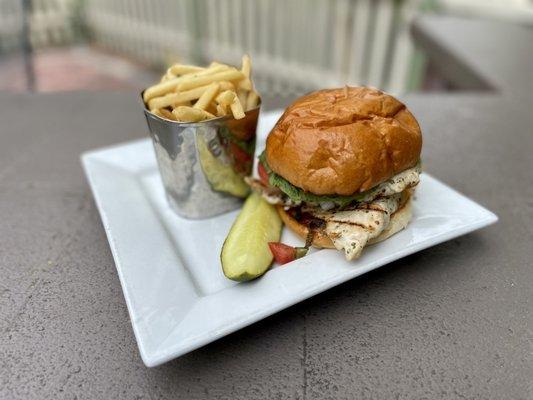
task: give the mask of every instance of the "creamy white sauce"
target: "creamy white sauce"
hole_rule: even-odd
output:
[[[382,183],[375,188],[361,201],[365,202],[370,201],[379,196],[390,196],[396,193],[400,193],[406,189],[418,185],[420,178],[420,166],[416,166],[405,170],[394,176],[387,181]]]

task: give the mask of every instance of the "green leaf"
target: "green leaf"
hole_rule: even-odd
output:
[[[295,186],[279,175],[273,172],[266,161],[266,156],[264,150],[259,157],[260,160],[269,176],[269,183],[273,186],[277,187],[289,197],[292,201],[297,202],[319,203],[324,202],[333,202],[339,207],[344,207],[353,202],[360,200],[366,196],[369,192],[363,192],[348,196],[336,195],[316,195]]]

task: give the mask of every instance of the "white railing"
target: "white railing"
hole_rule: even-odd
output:
[[[69,42],[73,36],[72,20],[77,5],[83,4],[82,17],[93,41],[102,46],[150,65],[161,67],[175,61],[202,63],[215,59],[237,65],[243,52],[252,54],[255,78],[260,91],[272,93],[287,92],[299,93],[323,87],[351,84],[361,84],[378,87],[396,93],[405,93],[411,80],[414,50],[409,33],[409,24],[422,4],[431,0],[150,0],[33,0],[33,11],[30,18],[31,39],[34,46],[39,47]],[[19,44],[21,19],[20,0],[0,0],[0,50]]]
[[[188,16],[195,1],[189,0],[153,0],[149,2],[144,0],[88,0],[85,4],[85,21],[96,42],[115,51],[127,54],[141,61],[151,65],[161,65],[175,60],[192,61],[193,35],[191,31],[192,21]]]
[[[34,47],[42,47],[70,43],[73,38],[73,26],[72,24],[74,0],[32,0],[32,9],[30,21],[31,42]]]
[[[322,87],[349,84],[363,84],[382,88],[399,94],[407,89],[414,51],[409,34],[409,24],[424,0],[158,0],[148,3],[141,0],[86,0],[86,21],[97,42],[118,52],[125,53],[153,65],[163,65],[175,59],[191,62],[207,62],[214,59],[235,64],[239,63],[242,53],[250,53],[254,61],[255,79],[260,90],[271,92],[303,92]]]
[[[29,14],[30,40],[34,48],[70,43],[73,38],[73,28],[72,21],[74,9],[73,5],[76,0],[32,0],[32,12]],[[22,0],[0,0],[0,52],[6,52],[20,47],[23,21]]]
[[[0,0],[0,52],[7,51],[18,48],[21,42],[22,24],[22,9],[20,1],[14,0]]]

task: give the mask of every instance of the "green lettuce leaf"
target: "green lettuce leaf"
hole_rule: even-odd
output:
[[[365,197],[370,191],[358,193],[353,195],[346,196],[340,195],[316,195],[312,193],[304,191],[304,190],[293,185],[285,179],[271,170],[266,161],[266,156],[264,150],[259,157],[259,159],[269,176],[269,182],[272,186],[276,186],[294,202],[299,202],[299,201],[318,204],[322,202],[333,202],[338,207],[343,208],[353,202],[359,201]]]

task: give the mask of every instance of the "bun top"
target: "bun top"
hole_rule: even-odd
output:
[[[415,166],[419,160],[422,146],[422,137],[420,128],[415,118],[403,103],[391,96],[378,90],[364,87],[346,87],[337,89],[327,89],[311,93],[300,98],[288,107],[268,136],[266,146],[266,159],[271,169],[294,185],[306,191],[319,195],[331,194],[348,195],[368,190],[408,168]]]

